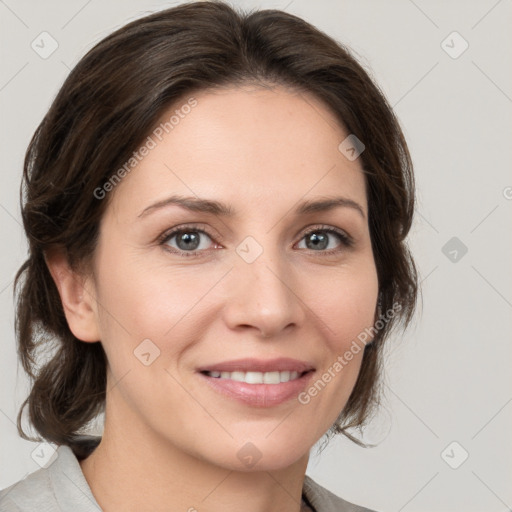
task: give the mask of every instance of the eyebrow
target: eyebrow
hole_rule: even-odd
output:
[[[226,204],[219,201],[200,198],[191,196],[189,197],[174,195],[157,202],[145,208],[137,217],[143,217],[156,210],[172,205],[176,205],[193,212],[199,212],[206,213],[221,217],[232,217],[236,216],[236,211]],[[294,215],[305,215],[318,212],[324,212],[332,210],[336,208],[343,207],[354,209],[365,219],[366,217],[363,207],[355,201],[344,197],[328,197],[311,201],[303,201],[294,211]]]

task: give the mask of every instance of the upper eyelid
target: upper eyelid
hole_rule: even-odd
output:
[[[216,237],[223,238],[219,235],[211,234],[208,230],[208,228],[205,228],[204,225],[198,224],[199,225],[191,224],[187,224],[182,226],[180,225],[169,229],[163,232],[158,238],[161,241],[165,241],[174,236],[175,236],[181,232],[194,231],[201,232],[207,235],[211,238]]]

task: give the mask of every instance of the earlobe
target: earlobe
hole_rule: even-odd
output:
[[[95,298],[95,291],[88,279],[74,271],[70,268],[66,252],[62,249],[53,249],[45,253],[45,261],[58,290],[68,324],[71,331],[76,338],[86,342],[96,342],[100,340],[97,311],[97,304]]]

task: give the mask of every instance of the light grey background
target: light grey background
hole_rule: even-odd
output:
[[[352,48],[383,89],[402,123],[414,160],[418,189],[418,214],[410,240],[423,280],[423,311],[407,334],[391,341],[387,361],[385,407],[365,436],[368,441],[382,441],[378,447],[364,450],[342,439],[332,441],[319,458],[312,455],[307,473],[340,496],[383,512],[440,511],[492,512],[512,509],[512,390],[510,373],[512,317],[511,230],[512,192],[511,154],[512,130],[512,6],[510,1],[335,0],[248,0],[235,3],[245,8],[279,8],[300,16]],[[36,445],[19,439],[14,424],[17,410],[27,391],[27,382],[17,365],[13,327],[12,279],[24,259],[26,248],[21,229],[18,194],[24,152],[31,136],[68,73],[86,51],[113,30],[142,15],[179,3],[139,0],[121,2],[92,0],[52,1],[0,0],[1,73],[0,82],[1,133],[0,220],[2,242],[0,284],[1,343],[0,348],[0,489],[39,468],[30,455]],[[59,43],[56,52],[43,60],[30,45],[45,30]],[[456,470],[449,466],[460,464],[466,451],[470,455]],[[444,246],[454,236],[458,245]],[[465,40],[470,46],[460,56]],[[469,250],[462,256],[460,242]]]

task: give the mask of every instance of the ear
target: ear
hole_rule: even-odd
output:
[[[100,340],[98,321],[96,295],[92,279],[80,275],[70,268],[66,252],[62,249],[52,249],[45,254],[45,260],[59,293],[69,328],[75,337],[85,342],[96,342]]]

